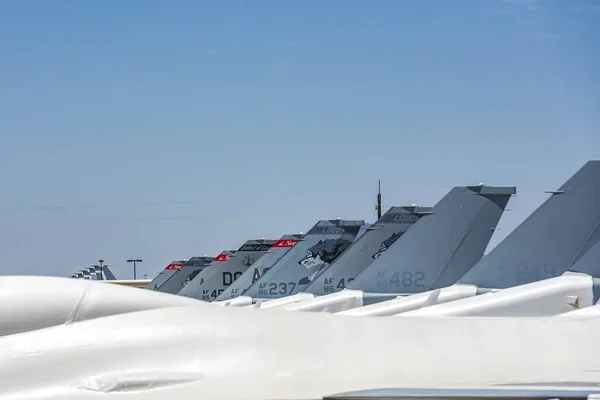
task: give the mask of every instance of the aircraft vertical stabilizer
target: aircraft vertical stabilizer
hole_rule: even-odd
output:
[[[594,278],[600,278],[600,241],[595,243],[593,247],[584,254],[569,270],[571,272],[579,273],[588,275]]]
[[[600,242],[600,161],[589,161],[557,190],[551,192],[551,197],[547,200],[453,286],[441,289],[438,304],[426,307],[421,300],[411,296],[382,304],[344,312],[343,315],[458,316],[531,316],[552,315],[577,307],[584,307],[592,303],[594,280],[581,274],[594,272],[593,260],[597,250],[587,256],[589,249]]]
[[[215,270],[219,268],[222,263],[227,261],[235,254],[236,250],[223,250],[218,256],[213,259],[211,263],[201,268],[197,274],[184,284],[184,286],[176,293],[183,296],[189,296],[193,293],[205,282],[205,278],[209,275]]]
[[[105,266],[102,267],[103,275],[103,280],[116,280],[116,277],[112,272],[109,267],[105,265]]]
[[[245,295],[257,299],[274,299],[296,293],[296,286],[307,287],[321,272],[337,259],[354,241],[361,227],[366,223],[362,220],[348,220],[338,219],[336,220],[321,220],[309,230],[303,239],[290,250],[262,277],[248,289]]]
[[[453,284],[467,271],[481,259],[486,248],[511,196],[516,193],[516,187],[467,186],[454,188],[434,206],[432,215],[421,219],[389,250],[376,260],[347,287],[351,289],[361,290],[368,293],[379,293],[399,295],[416,293]]]
[[[259,240],[249,240],[240,247],[231,258],[226,261],[221,263],[204,276],[204,283],[186,294],[186,296],[209,302],[215,300],[230,285],[238,278],[252,265],[258,260],[263,257],[276,242],[275,240],[257,239]]]
[[[570,270],[560,276],[532,282],[457,300],[398,314],[400,316],[456,316],[523,317],[529,317],[552,316],[591,306],[598,300],[600,282],[594,277],[600,275],[600,242],[598,242],[579,259]]]
[[[589,161],[556,191],[551,192],[551,196],[487,255],[460,279],[458,283],[478,286],[482,288],[503,289],[557,276],[563,273],[570,267],[592,246],[600,240],[600,161]]]
[[[144,289],[157,290],[172,276],[184,265],[185,261],[172,261],[166,266],[164,270],[159,273],[155,278],[144,287]]]
[[[259,259],[249,268],[216,299],[216,301],[224,301],[239,297],[245,293],[249,287],[257,281],[261,277],[280,259],[295,245],[303,238],[304,234],[289,234],[284,236],[273,245],[266,254]]]
[[[481,258],[487,246],[511,196],[516,193],[516,187],[494,187],[480,186],[455,187],[434,206],[430,215],[420,219],[388,250],[379,257],[342,291],[308,300],[282,305],[286,310],[339,312],[363,308],[367,304],[378,303],[400,296],[421,293],[436,287],[442,287],[452,284]],[[266,308],[280,305],[265,305]]]
[[[203,256],[201,257],[193,257],[188,260],[156,290],[166,293],[176,294],[215,259],[213,257]]]
[[[320,295],[324,295],[342,290],[372,263],[384,253],[422,217],[431,213],[431,207],[403,206],[405,207],[392,207],[377,221],[372,225],[360,239],[355,241],[344,253],[316,278],[314,282],[304,289],[304,292]]]

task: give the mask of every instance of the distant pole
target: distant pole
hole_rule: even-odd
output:
[[[379,220],[381,217],[382,208],[381,201],[381,182],[379,179],[378,184],[377,204],[376,207],[378,218]]]
[[[100,259],[99,262],[101,275],[102,279],[104,279],[103,268],[103,264],[104,260],[102,259]]]
[[[140,259],[128,259],[127,262],[129,263],[133,263],[133,275],[135,281],[136,279],[136,263],[140,262],[140,263],[144,260]]]

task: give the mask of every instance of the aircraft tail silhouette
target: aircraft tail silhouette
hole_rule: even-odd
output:
[[[458,283],[478,286],[480,288],[504,289],[558,276],[576,263],[600,238],[600,161],[589,161],[557,190],[550,192],[551,196],[487,255],[460,279]]]
[[[482,186],[455,187],[433,207],[432,214],[418,221],[387,251],[378,258],[347,287],[351,289],[360,290],[378,297],[386,297],[417,293],[453,284],[468,270],[480,260],[504,211],[511,196],[516,193],[516,187],[494,187]]]
[[[221,264],[229,260],[236,252],[235,250],[224,250],[207,265],[203,267],[197,272],[195,276],[185,283],[183,287],[177,292],[177,294],[188,297],[193,297],[192,294],[205,282],[205,278],[213,272],[213,271],[218,269]]]
[[[176,294],[188,283],[203,269],[209,265],[214,259],[213,257],[203,256],[201,257],[193,257],[188,260],[181,266],[176,269],[174,274],[173,274],[156,290],[166,293]]]
[[[186,296],[209,302],[214,300],[225,291],[225,289],[241,276],[246,270],[267,253],[276,242],[275,240],[259,239],[255,240],[249,240],[242,245],[230,259],[225,262],[220,263],[217,268],[213,268],[209,273],[204,276],[204,283],[188,294]]]
[[[224,291],[215,301],[222,301],[229,300],[243,295],[251,285],[255,283],[260,278],[280,259],[295,245],[305,236],[302,234],[289,234],[283,236],[276,242],[273,245],[265,255],[261,257]]]
[[[115,280],[117,279],[108,266],[103,266],[102,268],[102,272],[104,276],[103,279],[106,280]]]
[[[357,240],[337,259],[314,280],[303,292],[323,295],[340,291],[350,283],[363,271],[386,251],[422,217],[431,213],[431,207],[403,206],[405,207],[392,207],[377,221],[367,229],[363,236]]]
[[[166,266],[164,270],[159,273],[155,278],[144,287],[144,289],[159,290],[162,285],[172,276],[184,265],[185,261],[172,261]],[[98,272],[100,269],[98,266]]]
[[[569,270],[569,271],[588,275],[594,278],[600,278],[600,241],[599,241],[582,256],[578,260]]]
[[[348,220],[338,219],[336,220],[321,220],[307,232],[304,238],[285,254],[272,268],[247,290],[246,296],[259,299],[273,299],[297,293],[310,284],[318,274],[326,268],[346,250],[352,244],[365,221],[361,220]]]

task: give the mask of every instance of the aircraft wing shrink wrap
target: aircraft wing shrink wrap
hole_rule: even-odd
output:
[[[95,281],[64,278],[28,276],[0,276],[0,301],[4,306],[0,308],[0,336],[7,335],[106,316],[136,311],[197,304],[197,300],[162,293],[154,291],[128,287]]]

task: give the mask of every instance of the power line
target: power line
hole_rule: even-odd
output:
[[[251,199],[257,196],[236,194],[228,197],[209,198],[180,200],[168,200],[156,202],[140,203],[114,204],[70,205],[36,205],[22,206],[0,205],[0,211],[69,211],[99,209],[134,208],[155,207],[175,205],[198,204],[202,204],[207,202],[207,200],[216,201],[223,201],[234,196],[237,199]],[[311,196],[316,192],[333,191],[365,185],[372,185],[373,180],[357,181],[356,182],[344,185],[330,185],[317,188],[313,187],[307,188],[300,188],[294,190],[270,193],[269,197],[281,195],[296,194]],[[429,183],[418,181],[408,181],[383,179],[379,182],[396,185],[408,185],[420,187],[450,188],[465,185],[463,184],[457,184],[453,185],[436,183]],[[519,190],[517,187],[517,193],[535,193],[544,194],[547,189],[527,189]],[[262,195],[265,193],[257,189],[257,195]]]
[[[173,200],[145,203],[111,204],[81,205],[44,205],[14,206],[6,205],[0,206],[0,210],[9,211],[16,211],[20,210],[31,211],[61,211],[74,210],[97,209],[126,208],[133,208],[152,207],[169,205],[202,204],[206,202],[209,198],[201,198],[203,199]],[[302,194],[311,195],[317,192],[341,190],[343,188],[350,188],[364,185],[367,183],[372,183],[372,181],[358,181],[344,185],[331,185],[315,188],[316,187],[303,188],[287,191],[278,192],[269,194],[270,197],[279,195],[298,194]],[[213,201],[221,201],[229,199],[233,197],[237,199],[251,199],[264,194],[264,192],[258,189],[256,195],[247,195],[233,194],[227,197],[210,198]]]

